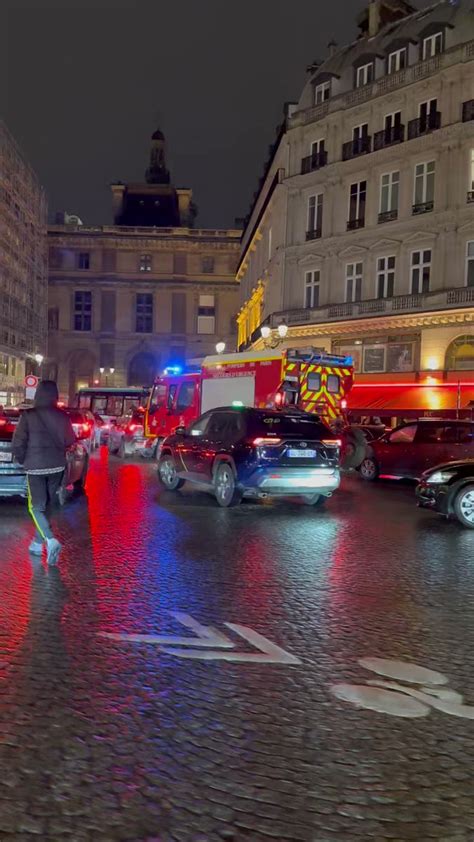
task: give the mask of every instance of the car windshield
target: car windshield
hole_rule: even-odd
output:
[[[285,413],[268,411],[257,411],[250,413],[250,425],[252,435],[276,435],[280,436],[284,435],[299,436],[312,439],[333,438],[331,431],[322,423],[309,416],[302,413],[289,414]]]

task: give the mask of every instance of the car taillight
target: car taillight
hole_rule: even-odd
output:
[[[278,392],[275,396],[275,402],[276,406],[281,406],[283,402],[283,396],[282,392]]]
[[[339,439],[333,439],[329,440],[322,440],[322,444],[325,446],[334,447],[341,447],[342,443],[343,442]]]
[[[253,440],[253,446],[257,447],[264,445],[266,446],[271,445],[271,446],[281,444],[281,438],[268,438],[258,437]]]
[[[5,419],[0,418],[0,427],[3,427],[7,425],[7,420]]]

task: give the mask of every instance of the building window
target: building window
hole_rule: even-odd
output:
[[[400,134],[401,124],[401,111],[397,111],[386,115],[384,128],[387,133],[393,135]]]
[[[367,181],[363,181],[351,184],[349,198],[349,216],[348,229],[364,227],[365,222],[365,209],[366,203]]]
[[[466,279],[466,285],[469,287],[474,287],[474,241],[469,241],[467,244],[467,256]]]
[[[152,258],[151,254],[141,254],[139,261],[139,268],[140,272],[152,272]]]
[[[393,298],[394,292],[395,270],[396,260],[395,256],[378,257],[377,264],[377,298]]]
[[[92,293],[89,291],[76,291],[74,294],[74,331],[91,331],[92,327]]]
[[[320,270],[306,271],[305,278],[305,308],[313,309],[319,307],[320,293]]]
[[[407,52],[406,48],[402,48],[397,50],[390,53],[388,57],[387,66],[387,70],[388,74],[393,73],[405,68],[407,64]]]
[[[362,261],[355,263],[348,263],[346,266],[346,302],[356,302],[361,300],[362,294],[362,287],[363,265]]]
[[[399,188],[400,175],[398,170],[393,172],[382,174],[381,179],[380,206],[380,214],[393,214],[396,216],[398,210]]]
[[[311,157],[316,159],[324,154],[325,150],[325,139],[321,139],[312,142],[310,150]]]
[[[411,294],[417,294],[429,292],[430,286],[431,267],[432,253],[430,248],[425,250],[412,252],[411,267]]]
[[[423,39],[422,50],[422,59],[425,60],[430,58],[442,52],[443,50],[443,31],[434,34]]]
[[[419,163],[415,167],[414,200],[414,207],[418,208],[429,203],[433,206],[434,200],[435,174],[435,161]]]
[[[88,270],[90,267],[90,254],[87,252],[83,252],[78,254],[77,259],[77,268],[83,270]]]
[[[374,80],[374,64],[375,63],[371,62],[356,68],[356,87],[358,88],[370,83]]]
[[[470,191],[474,191],[474,149],[471,149],[470,158],[470,174],[469,172],[470,180],[470,188],[469,186]]]
[[[215,295],[201,294],[199,297],[198,311],[197,330],[198,334],[215,334]]]
[[[329,99],[330,95],[330,81],[326,81],[315,86],[315,94],[314,99],[315,105],[321,104]]]
[[[11,357],[11,362],[10,373],[12,377],[15,377],[17,373],[17,361],[15,357]]]
[[[437,100],[438,99],[434,98],[419,104],[419,129],[420,133],[424,133],[435,128],[436,128]]]
[[[215,264],[214,257],[202,257],[202,266],[201,270],[203,274],[210,274],[214,273],[214,266]]]
[[[138,293],[136,296],[136,308],[135,312],[136,316],[136,324],[135,329],[137,333],[153,333],[153,293]]]
[[[322,228],[323,200],[323,194],[318,194],[309,197],[308,202],[307,231],[307,239],[313,239],[321,236]]]

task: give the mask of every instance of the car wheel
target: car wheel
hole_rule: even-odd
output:
[[[219,464],[215,472],[214,479],[214,487],[216,499],[220,507],[229,507],[239,504],[241,500],[241,495],[236,486],[236,482],[233,470],[229,463],[224,462]]]
[[[326,499],[323,495],[317,494],[311,495],[305,495],[304,500],[307,505],[315,507],[322,507],[324,504]]]
[[[379,467],[377,461],[372,457],[368,456],[363,459],[359,469],[361,475],[364,480],[369,481],[374,481],[378,478],[379,474]]]
[[[367,448],[367,443],[364,435],[361,430],[349,430],[345,436],[341,463],[341,467],[346,470],[359,467],[366,456]]]
[[[81,476],[73,485],[74,491],[76,494],[80,494],[84,493],[87,477],[89,465],[89,459],[87,458],[84,463],[83,471]]]
[[[174,491],[180,488],[184,485],[184,480],[178,477],[173,457],[169,454],[162,457],[160,460],[158,468],[158,474],[161,484],[168,490]]]
[[[454,510],[457,517],[463,526],[474,529],[474,484],[472,484],[464,487],[459,491],[454,501]]]

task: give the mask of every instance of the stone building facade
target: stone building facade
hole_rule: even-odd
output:
[[[248,217],[237,276],[241,285],[238,347],[261,346],[260,326],[266,322],[274,328],[284,320],[289,326],[286,345],[314,345],[353,356],[359,381],[375,379],[417,379],[423,371],[445,380],[452,371],[474,378],[474,21],[469,0],[442,1],[421,12],[402,0],[374,0],[359,18],[360,37],[340,50],[331,44],[328,58],[311,66],[298,104],[291,105]]]
[[[33,170],[25,159],[6,126],[0,120],[0,404],[15,404],[24,398],[24,375],[38,369],[34,357],[38,354],[44,356],[46,352],[47,286],[47,249],[46,236],[47,206],[45,194]]]
[[[150,384],[154,376],[167,365],[179,364],[214,353],[217,341],[225,341],[228,349],[236,347],[235,314],[238,308],[238,284],[235,277],[241,231],[192,229],[184,227],[166,229],[122,226],[96,227],[55,225],[49,227],[49,345],[47,365],[50,376],[57,377],[61,394],[71,400],[80,386],[97,384],[113,386]]]

